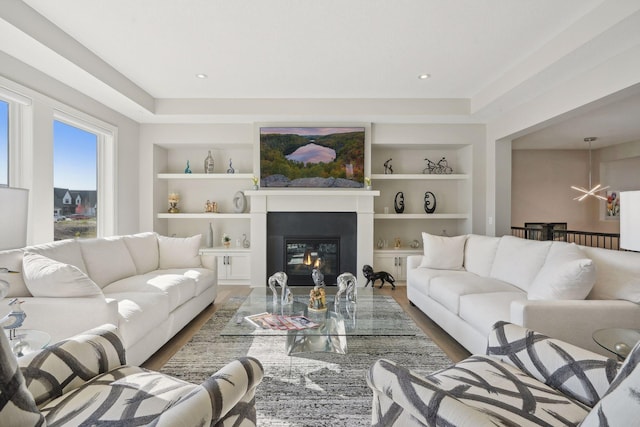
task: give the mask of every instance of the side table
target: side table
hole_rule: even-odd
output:
[[[6,335],[10,340],[10,344],[14,353],[18,358],[27,354],[41,349],[48,345],[51,339],[50,335],[44,331],[28,329],[14,329],[12,330],[5,330]]]
[[[605,349],[615,354],[621,361],[625,359],[636,344],[636,343],[640,341],[640,329],[620,328],[606,328],[594,331],[592,335],[593,340],[599,345]]]

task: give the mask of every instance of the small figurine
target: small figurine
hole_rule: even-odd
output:
[[[186,169],[185,167],[184,173],[187,174],[191,174],[192,172],[190,168],[190,164],[189,160],[187,160]]]
[[[324,288],[325,287],[324,276],[322,272],[316,267],[314,267],[312,271],[312,279],[316,287],[320,287]]]
[[[205,204],[205,212],[210,213],[214,212],[213,211],[213,203],[209,200],[207,200]]]
[[[393,174],[393,169],[391,163],[392,158],[390,158],[384,162],[384,174]]]
[[[321,287],[314,287],[310,292],[308,309],[311,311],[327,311],[326,300],[326,296],[325,289]]]
[[[235,172],[235,170],[232,165],[232,160],[230,157],[229,162],[229,168],[227,169],[227,173],[230,174],[236,173]]]
[[[374,288],[376,280],[381,280],[380,289],[384,285],[385,281],[390,284],[395,291],[395,279],[390,273],[382,271],[378,272],[374,272],[373,268],[369,265],[364,265],[363,269],[363,273],[367,281],[364,287],[366,287],[371,283]]]
[[[9,329],[9,339],[15,339],[15,329],[21,327],[26,317],[26,313],[22,310],[21,304],[25,301],[21,301],[17,298],[10,299],[9,306],[13,307],[9,313],[0,320],[0,325],[2,325],[4,329]]]
[[[357,283],[357,278],[352,274],[347,272],[340,274],[337,278],[337,283],[338,291],[336,294],[334,303],[337,307],[340,301],[340,297],[346,290],[346,298],[348,302],[356,303]]]
[[[287,285],[288,277],[285,272],[277,272],[268,278],[268,285],[271,290],[273,294],[273,304],[274,310],[277,305],[277,294],[276,284],[282,288],[281,302],[282,306],[293,303],[293,295],[291,291]]]

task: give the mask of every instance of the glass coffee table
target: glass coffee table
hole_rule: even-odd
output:
[[[356,303],[347,302],[345,295],[341,296],[339,304],[335,305],[335,295],[338,287],[326,286],[327,311],[315,312],[308,308],[309,293],[312,287],[290,287],[294,299],[293,303],[282,305],[279,297],[274,307],[273,294],[267,286],[253,289],[233,317],[221,331],[222,336],[287,336],[286,351],[288,355],[307,352],[330,352],[343,354],[347,353],[347,342],[349,336],[415,336],[415,330],[407,327],[407,316],[393,298],[376,294],[372,288],[358,288]],[[297,329],[266,329],[258,327],[248,321],[244,317],[265,312],[285,316],[303,315],[320,326],[313,328]]]

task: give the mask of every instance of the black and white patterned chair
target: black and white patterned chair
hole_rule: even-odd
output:
[[[4,333],[0,331],[0,426],[48,426],[141,425],[166,426],[256,426],[256,418],[254,392],[263,377],[263,368],[257,359],[247,357],[234,360],[198,386],[170,376],[138,367],[125,365],[124,348],[114,325],[105,325],[16,359]]]
[[[490,334],[487,355],[474,355],[450,367],[427,376],[420,376],[387,360],[381,359],[375,362],[368,372],[368,381],[373,393],[372,426],[474,426],[632,426],[640,422],[640,344],[635,347],[622,365],[617,361],[506,322],[497,322]]]

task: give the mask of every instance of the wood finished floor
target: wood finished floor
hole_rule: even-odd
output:
[[[188,342],[191,338],[216,311],[221,308],[228,299],[235,296],[247,296],[252,288],[248,286],[219,286],[218,295],[214,303],[206,308],[183,329],[145,362],[142,366],[149,369],[158,370],[179,350]],[[469,352],[465,349],[416,307],[412,306],[407,298],[405,286],[398,286],[393,291],[389,286],[377,290],[380,294],[393,296],[398,303],[420,328],[455,362],[459,361],[469,356]]]

